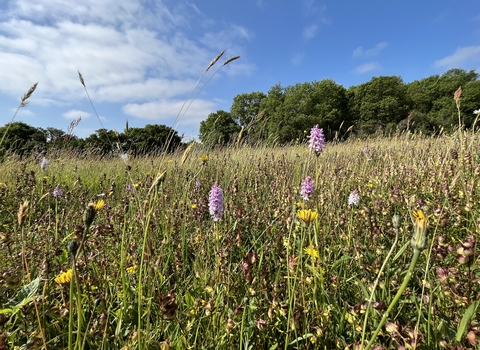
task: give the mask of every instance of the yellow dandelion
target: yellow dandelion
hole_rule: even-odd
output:
[[[192,209],[196,209],[197,207],[196,203],[195,205],[194,203],[191,207]]]
[[[103,208],[105,203],[103,199],[101,199],[97,201],[94,205],[94,209],[96,212]]]
[[[206,164],[209,160],[209,159],[208,155],[202,155],[198,158],[203,162],[201,163]]]
[[[134,266],[129,267],[126,269],[127,273],[131,274],[135,273],[137,269],[137,265],[132,265]]]
[[[411,215],[412,221],[414,226],[414,230],[411,241],[411,244],[414,249],[422,250],[426,248],[427,244],[427,232],[429,227],[428,220],[428,216],[427,218],[422,210],[412,210]]]
[[[296,204],[295,202],[296,206],[300,208],[303,207],[303,203],[301,202],[296,202]]]
[[[317,219],[318,217],[318,213],[309,209],[307,210],[303,209],[297,211],[297,216],[298,218],[306,223],[309,223]]]
[[[55,278],[55,282],[59,284],[65,284],[70,283],[73,273],[72,269],[70,269],[65,272],[61,273],[60,275]]]
[[[304,249],[305,254],[309,255],[313,260],[317,259],[319,258],[319,254],[317,249],[315,249],[311,244],[309,247],[305,248]]]

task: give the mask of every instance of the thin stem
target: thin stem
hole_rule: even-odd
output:
[[[368,350],[376,339],[380,331],[387,319],[390,313],[396,305],[407,286],[411,278],[419,256],[421,251],[420,249],[414,249],[414,254],[409,268],[403,282],[394,298],[390,304],[387,310],[384,314],[379,324],[378,325],[376,330],[369,342],[365,348],[365,350]]]
[[[399,230],[396,228],[394,228],[395,232],[395,237],[394,242],[384,261],[375,281],[374,284],[371,294],[368,301],[368,305],[365,314],[363,327],[362,334],[360,349],[363,349],[364,339],[365,341],[365,336],[367,321],[372,301],[375,292],[381,275],[386,265],[389,260],[398,241],[399,235]]]

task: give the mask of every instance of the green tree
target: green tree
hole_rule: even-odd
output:
[[[400,76],[382,76],[372,78],[371,81],[357,86],[351,89],[351,112],[356,118],[357,128],[363,133],[370,134],[380,129],[389,132],[396,130],[397,124],[408,116],[412,108],[412,103],[407,93],[407,88]]]
[[[253,92],[251,93],[243,93],[234,97],[230,112],[231,115],[235,122],[243,128],[242,135],[243,139],[248,138],[249,141],[253,142],[261,138],[260,134],[262,117],[261,106],[262,101],[267,97],[263,92]]]
[[[2,154],[6,151],[13,152],[22,155],[30,154],[34,149],[41,151],[46,148],[46,138],[42,130],[31,126],[22,122],[12,122],[0,128],[0,140],[3,140],[0,145],[0,149]]]
[[[136,155],[149,153],[166,151],[170,152],[177,148],[181,144],[181,139],[178,135],[177,131],[165,125],[153,124],[148,124],[143,128],[130,128],[122,134],[123,149],[133,153]]]
[[[229,112],[219,110],[214,113],[210,113],[206,120],[205,120],[200,123],[200,133],[199,137],[203,144],[209,147],[213,147],[218,145],[222,146],[226,145],[233,140],[236,135],[240,132],[241,128],[235,121]]]
[[[348,101],[346,89],[343,86],[336,84],[333,80],[327,79],[319,82],[305,83],[288,86],[280,92],[279,87],[274,87],[272,97],[270,91],[264,103],[265,112],[269,120],[269,131],[275,136],[275,140],[281,143],[285,143],[305,137],[305,132],[317,124],[325,130],[327,139],[334,137],[335,133],[343,122],[348,120]]]

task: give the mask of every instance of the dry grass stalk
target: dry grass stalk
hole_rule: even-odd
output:
[[[38,84],[38,82],[36,82],[36,83],[32,85],[28,91],[23,95],[21,100],[20,107],[24,107],[28,104],[28,100],[35,90]]]
[[[239,148],[240,143],[243,135],[244,129],[245,131],[244,127],[242,127],[240,132],[239,133],[236,144],[236,148]]]
[[[80,72],[78,70],[78,74],[81,84],[85,87],[84,79],[83,78]]]
[[[185,150],[182,156],[181,163],[181,165],[182,167],[188,158],[189,154],[190,153],[192,148],[194,147],[195,143],[196,142],[192,142]]]
[[[458,109],[459,107],[460,109],[460,100],[462,92],[462,88],[461,86],[455,91],[454,95],[454,99],[456,103]]]
[[[232,57],[226,60],[223,65],[226,65],[231,62],[240,58],[242,56],[236,56]]]
[[[224,50],[218,54],[210,63],[205,72],[207,72],[218,60],[222,57],[226,50]]]
[[[29,203],[26,199],[20,206],[17,215],[18,219],[18,223],[21,228],[24,225],[25,221],[26,218],[28,214],[28,209]]]

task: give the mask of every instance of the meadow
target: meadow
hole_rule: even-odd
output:
[[[480,171],[479,134],[470,132],[432,138],[406,134],[395,137],[348,141],[329,145],[318,156],[303,144],[286,147],[241,147],[207,152],[197,143],[184,152],[132,159],[80,157],[65,153],[48,153],[42,166],[40,158],[5,158],[0,169],[0,349],[370,349],[473,349],[477,345],[479,328],[480,268],[477,240],[480,222]],[[301,185],[309,175],[314,187],[306,197]],[[428,235],[426,243],[418,235]]]

